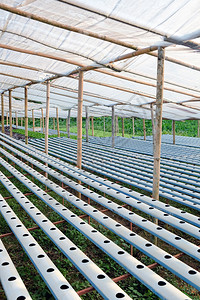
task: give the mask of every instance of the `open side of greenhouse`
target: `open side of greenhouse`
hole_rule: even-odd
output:
[[[0,0],[0,82],[1,104],[0,167],[0,298],[12,300],[37,299],[132,299],[199,299],[200,283],[200,218],[199,214],[200,208],[200,144],[197,138],[175,137],[175,121],[194,120],[198,121],[198,137],[200,113],[200,4],[198,0],[144,0],[140,1],[122,0],[99,1],[83,0],[12,0],[8,1]],[[94,117],[103,117],[105,131],[105,117],[112,117],[112,137],[101,138],[89,136],[90,119],[94,136]],[[134,136],[134,118],[143,118],[144,141],[138,137],[124,138],[124,118],[132,118]],[[162,119],[172,120],[172,136],[162,136]],[[70,121],[73,117],[77,119],[77,140],[70,138]],[[25,129],[25,141],[16,140],[13,136],[14,127]],[[68,137],[60,137],[59,118],[66,119],[66,132]],[[146,136],[145,119],[152,120],[152,136]],[[43,132],[44,138],[29,138],[29,130]],[[118,118],[122,118],[122,137],[117,137]],[[49,121],[53,117],[54,129],[49,129]],[[40,128],[35,127],[35,119],[40,119]],[[28,119],[32,119],[32,128],[28,128]],[[83,137],[83,117],[86,123]],[[56,132],[59,137],[49,137]],[[37,281],[37,290],[32,284]]]

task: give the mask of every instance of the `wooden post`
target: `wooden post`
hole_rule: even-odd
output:
[[[105,116],[102,118],[104,118],[103,121],[104,129],[104,133],[105,131]]]
[[[115,115],[114,104],[112,107],[112,147],[116,146],[115,145]]]
[[[43,108],[41,108],[42,122],[43,134],[45,132],[44,129],[44,119]]]
[[[10,137],[12,137],[12,97],[11,90],[9,90],[9,116],[10,130]]]
[[[59,118],[58,111],[58,107],[56,107],[56,112],[57,126],[57,133],[58,137],[60,137],[59,124]]]
[[[92,115],[91,119],[92,123],[92,136],[94,136],[94,117]]]
[[[49,111],[50,95],[50,81],[47,81],[46,92],[46,109],[45,126],[45,153],[48,154],[48,140],[49,124]],[[42,115],[43,113],[43,108],[42,110]]]
[[[124,118],[122,116],[122,137],[124,137]]]
[[[68,113],[68,129],[67,127],[68,131],[68,138],[70,138],[70,115],[71,111],[69,108]]]
[[[27,89],[28,89],[26,85],[25,90],[25,107],[24,105],[25,109],[25,143],[28,144],[28,96]]]
[[[153,105],[151,102],[150,106],[151,110],[151,114],[152,128],[152,132],[153,146],[154,148],[154,140],[155,134],[154,130],[155,132],[154,119],[154,114]]]
[[[8,111],[6,114],[6,126],[10,125],[8,123]]]
[[[143,130],[144,136],[144,140],[146,140],[146,132],[145,119],[143,119]]]
[[[4,120],[4,95],[2,92],[1,97],[1,116],[2,120],[1,118],[2,124],[2,133],[5,133]]]
[[[163,48],[159,46],[158,51],[157,73],[157,82],[156,103],[156,112],[155,125],[154,156],[154,160],[153,181],[153,186],[152,197],[157,200],[159,200],[159,195],[160,173],[160,163],[161,147],[162,125],[162,115],[163,99],[164,67],[164,60],[165,52]],[[157,237],[155,237],[155,243],[157,246]],[[155,223],[158,224],[158,219],[155,219]]]
[[[83,72],[81,71],[79,71],[79,80],[78,97],[78,107],[77,124],[77,166],[80,170],[81,169],[82,161],[82,119],[83,101]]]
[[[115,136],[117,136],[118,130],[118,116],[114,117],[116,118],[115,123]]]
[[[23,117],[21,117],[21,128],[23,125]]]
[[[66,134],[68,131],[68,120],[66,116]]]
[[[160,163],[161,145],[162,125],[162,115],[163,95],[163,91],[164,71],[164,49],[160,47],[159,46],[158,53],[157,74],[157,85],[156,102],[156,106],[155,133],[155,137],[154,158],[154,162],[153,183],[153,191],[152,195],[154,199],[159,200],[159,192],[160,172]]]
[[[89,136],[88,132],[89,128],[89,119],[88,106],[85,107],[86,117],[86,142],[90,141],[89,140]]]
[[[197,126],[198,124],[197,133],[197,137],[199,137],[200,135],[199,125],[199,121],[198,119],[198,123]]]
[[[55,130],[55,117],[53,117],[53,130]]]
[[[16,128],[18,128],[18,118],[17,111],[15,112],[16,124]]]
[[[135,135],[135,131],[134,122],[134,117],[132,117],[132,121],[133,131],[133,137]]]
[[[173,119],[172,124],[173,139],[173,144],[175,144],[175,122]]]
[[[34,113],[34,109],[32,109],[32,118],[33,128],[33,132],[35,132],[35,122]]]

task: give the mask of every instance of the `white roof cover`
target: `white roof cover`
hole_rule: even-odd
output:
[[[84,72],[84,87],[83,106],[90,106],[90,115],[99,116],[112,114],[110,106],[117,104],[116,111],[117,116],[129,117],[134,116],[144,118],[151,118],[150,104],[156,101],[157,51],[110,63],[118,57],[132,52],[136,49],[145,48],[151,46],[166,46],[165,51],[164,98],[163,117],[176,120],[191,119],[200,119],[200,21],[200,0],[143,0],[139,1],[125,0],[68,0],[8,0],[0,0],[0,93],[7,95],[7,90],[13,88],[12,95],[19,103],[19,108],[15,105],[12,111],[23,109],[20,105],[24,97],[24,86],[29,85],[28,98],[32,103],[39,102],[35,109],[45,106],[45,99],[46,91],[45,80],[51,79],[51,92],[50,99],[51,107],[50,116],[54,115],[55,107],[60,107],[60,114],[67,116],[66,110],[72,109],[72,115],[76,115],[78,99],[78,74],[69,75],[74,71],[86,66],[98,66],[97,69]]]

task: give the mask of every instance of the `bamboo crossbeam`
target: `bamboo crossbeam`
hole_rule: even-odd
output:
[[[17,8],[12,7],[2,3],[0,5],[0,9],[7,11],[11,13],[15,14],[31,19],[53,26],[70,31],[80,34],[88,36],[108,42],[116,44],[126,48],[129,48],[135,50],[142,50],[137,47],[129,43],[123,42],[124,41],[114,39],[114,38],[103,35],[97,33],[82,29],[55,21],[54,20],[50,20],[44,17],[41,17],[31,13],[24,11],[20,10]],[[186,67],[194,69],[199,71],[200,69],[200,68],[196,67],[197,66],[190,65],[172,58],[166,57],[166,60],[175,63],[182,65]],[[157,54],[153,53],[150,54],[157,57]],[[90,69],[85,68],[87,69],[85,69],[81,71],[86,71]]]

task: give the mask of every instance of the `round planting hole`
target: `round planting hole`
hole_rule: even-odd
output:
[[[139,269],[143,269],[145,267],[142,265],[137,265],[136,267]]]
[[[46,272],[50,273],[54,271],[54,269],[52,268],[50,268],[46,270],[48,271]]]
[[[197,272],[195,270],[191,270],[187,272],[191,275],[195,275]]]
[[[69,288],[70,287],[66,285],[62,285],[61,284],[60,289],[65,290]]]
[[[116,296],[116,298],[121,299],[125,297],[126,296],[122,293],[117,293]]]
[[[88,259],[84,259],[83,258],[82,263],[88,263],[90,261]]]
[[[2,266],[6,266],[9,265],[9,262],[4,262],[3,261]]]
[[[8,281],[12,281],[16,280],[16,277],[12,276],[13,277],[9,277],[8,280]]]
[[[159,281],[158,284],[160,286],[165,286],[166,284],[167,283],[163,281]]]
[[[106,276],[101,274],[96,277],[99,279],[104,279],[105,277]]]

